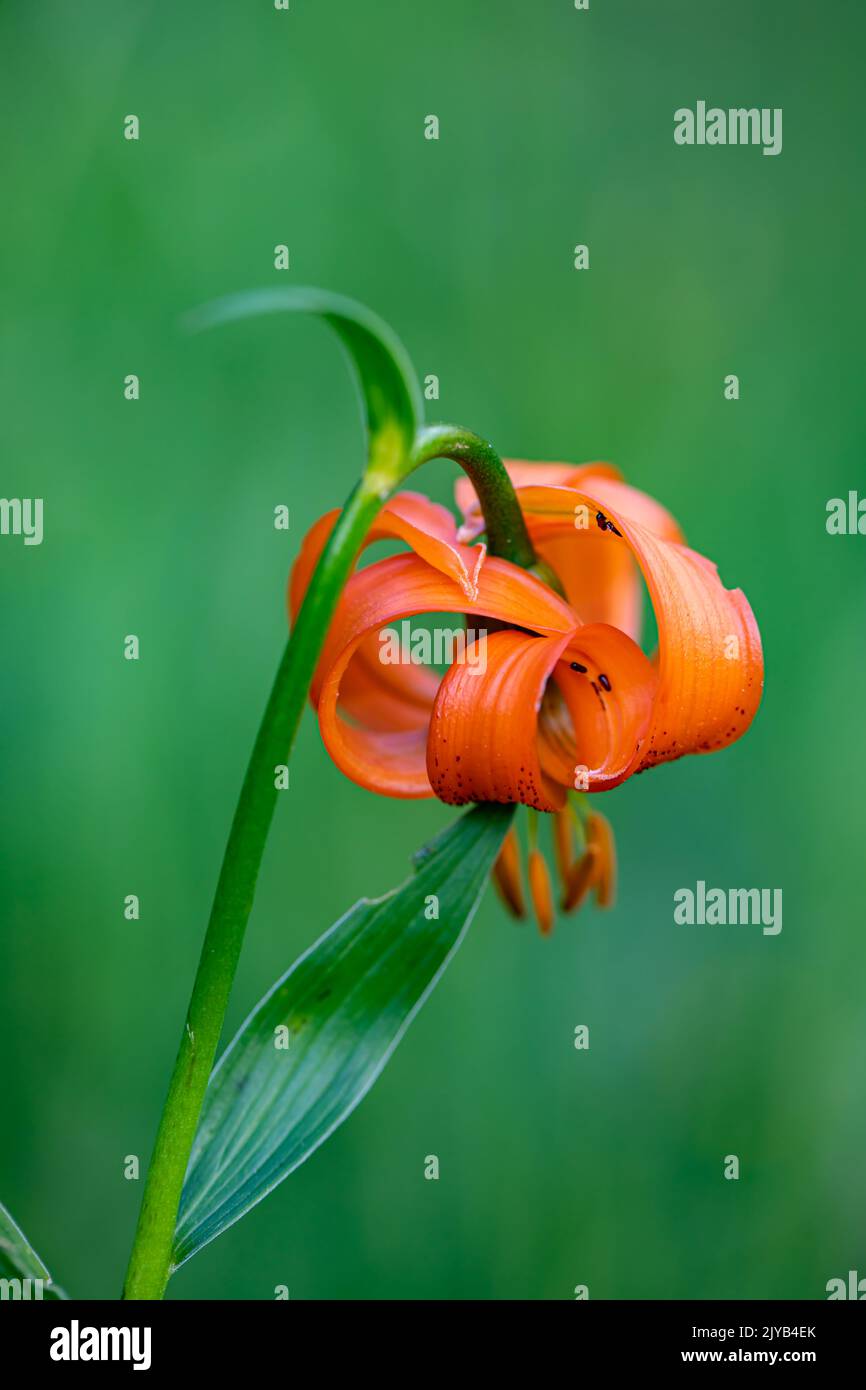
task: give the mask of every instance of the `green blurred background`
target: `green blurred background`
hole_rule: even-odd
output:
[[[567,1298],[584,1282],[593,1298],[815,1297],[851,1267],[866,1275],[864,1067],[864,538],[826,535],[825,502],[863,484],[861,78],[862,6],[787,0],[602,4],[379,0],[184,4],[5,0],[0,9],[2,148],[2,495],[45,497],[45,544],[0,538],[3,599],[0,1193],[62,1283],[80,1297],[118,1294],[142,1188],[122,1176],[126,1154],[149,1155],[236,792],[285,633],[283,585],[306,526],[347,495],[363,460],[356,398],[335,340],[316,323],[275,317],[190,339],[178,327],[183,311],[228,290],[314,283],[361,298],[396,327],[421,375],[439,374],[442,399],[427,414],[477,429],[512,457],[612,460],[673,509],[692,543],[749,595],[763,632],[768,674],[765,702],[749,735],[726,754],[669,765],[607,796],[623,870],[617,910],[562,922],[549,942],[506,919],[491,893],[445,978],[363,1106],[307,1166],[174,1278],[172,1298],[270,1298],[281,1283],[297,1298]],[[231,1010],[232,1030],[272,981],[352,900],[400,882],[411,851],[453,814],[439,804],[374,800],[334,770],[307,715],[272,834]],[[784,108],[784,152],[675,147],[672,112],[697,101]],[[672,893],[694,883],[784,889],[784,928],[675,926]],[[422,486],[447,501],[454,469],[429,466]],[[121,659],[125,633],[141,637],[139,664]],[[141,922],[123,920],[125,894],[141,895]],[[291,271],[273,270],[274,244],[290,245]],[[289,535],[272,528],[276,504],[292,508]],[[123,400],[123,377],[140,374],[141,401]],[[590,245],[590,271],[572,269],[575,243]],[[573,1050],[575,1024],[590,1024],[590,1051]],[[727,373],[740,375],[741,400],[722,399]],[[139,143],[121,138],[128,113],[141,119]],[[740,1155],[740,1181],[721,1176],[728,1153]],[[440,1182],[422,1178],[429,1153],[440,1157]],[[429,113],[441,120],[439,143],[422,138]]]

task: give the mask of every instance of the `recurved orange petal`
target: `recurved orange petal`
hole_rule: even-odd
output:
[[[563,514],[570,516],[570,524],[555,531],[536,523],[531,513],[526,513],[527,529],[539,555],[553,569],[563,586],[565,596],[586,623],[609,623],[639,641],[641,631],[643,595],[638,569],[628,549],[607,546],[607,532],[599,526],[599,512],[616,511],[668,540],[683,541],[681,530],[671,514],[653,498],[625,483],[616,469],[602,462],[582,465],[508,462],[506,466],[522,506],[524,489],[535,487],[581,490],[595,499],[593,504],[571,498],[571,492],[562,498]],[[461,539],[475,538],[484,528],[478,500],[467,478],[458,482],[456,495],[464,513],[464,524],[459,533]]]
[[[630,549],[644,576],[655,612],[659,634],[657,674],[650,718],[624,775],[693,752],[708,752],[731,744],[746,731],[760,703],[763,681],[763,660],[759,631],[744,593],[724,588],[714,565],[696,552],[613,509],[605,496],[561,488],[531,487],[521,491],[521,505],[534,534],[552,537],[568,534],[576,504],[602,509],[617,530],[602,533],[607,546]]]
[[[487,801],[525,804],[547,812],[560,809],[566,800],[563,785],[547,775],[541,765],[539,746],[539,712],[547,680],[568,643],[570,633],[548,638],[507,629],[488,635],[486,642],[486,664],[484,670],[454,664],[443,679],[432,710],[427,756],[428,776],[438,798],[453,805]]]
[[[543,698],[540,723],[540,755],[543,771],[557,782],[581,791],[608,790],[626,778],[649,725],[658,678],[655,667],[632,639],[618,629],[602,623],[579,628],[558,659]]]
[[[606,534],[599,531],[593,518],[591,531],[573,531],[565,535],[532,535],[532,528],[528,527],[536,552],[551,568],[561,582],[566,598],[586,623],[607,623],[621,630],[637,641],[640,637],[642,625],[643,593],[638,571],[629,550],[606,545]]]
[[[425,668],[410,664],[383,664],[379,659],[381,649],[375,633],[361,644],[341,689],[342,712],[370,728],[404,733],[426,727],[439,679]],[[469,600],[478,593],[478,576],[486,554],[484,545],[470,546],[458,542],[456,523],[450,511],[420,494],[406,491],[395,495],[383,508],[366,537],[364,548],[380,540],[397,539],[406,543],[436,570],[456,582]],[[306,535],[290,576],[288,598],[290,620],[293,624],[316,565],[340,513],[338,508],[321,517]]]
[[[457,582],[470,600],[477,593],[478,574],[484,559],[485,547],[468,545],[458,541],[456,521],[449,510],[418,493],[406,491],[395,494],[385,505],[365,537],[364,548],[380,540],[395,539],[403,541],[434,568]],[[290,617],[293,623],[316,564],[340,514],[340,509],[335,509],[320,518],[306,534],[290,576],[289,591]]]
[[[426,723],[398,730],[349,723],[338,708],[342,685],[361,646],[375,634],[387,624],[416,614],[450,612],[494,619],[556,638],[544,645],[563,649],[578,623],[574,614],[558,596],[528,573],[504,560],[489,558],[480,570],[477,597],[470,601],[461,586],[412,554],[386,559],[351,576],[329,632],[313,684],[312,696],[318,710],[321,733],[333,760],[349,778],[372,790],[399,797],[424,797],[434,794],[428,775]],[[445,680],[455,671],[464,672],[468,680],[480,685],[485,677],[475,674],[475,658],[467,648],[467,662],[452,667]],[[486,638],[487,651],[495,637],[501,633]]]

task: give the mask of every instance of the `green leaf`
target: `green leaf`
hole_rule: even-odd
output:
[[[53,1283],[49,1272],[5,1207],[0,1202],[0,1277],[2,1281],[3,1297],[54,1300],[67,1299],[65,1292]]]
[[[346,347],[358,377],[369,438],[367,478],[377,495],[392,490],[404,475],[418,424],[423,414],[420,391],[408,354],[389,326],[365,306],[349,298],[312,287],[283,287],[245,291],[219,299],[192,312],[186,319],[187,326],[194,331],[270,313],[297,312],[319,316],[329,323]]]
[[[372,1086],[411,1021],[435,985],[471,921],[512,816],[513,806],[476,806],[429,846],[411,879],[379,900],[362,899],[303,955],[260,1002],[223,1055],[211,1077],[181,1199],[174,1252],[175,1268],[240,1218],[298,1166],[343,1122]],[[438,917],[431,915],[438,898]]]

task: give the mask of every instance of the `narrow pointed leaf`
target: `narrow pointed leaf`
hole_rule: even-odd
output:
[[[416,376],[403,345],[384,321],[357,301],[313,287],[272,287],[229,295],[205,305],[186,316],[187,327],[195,331],[266,314],[285,312],[305,313],[323,318],[339,336],[355,369],[360,388],[368,435],[368,475],[384,492],[401,480],[423,411]]]
[[[458,946],[474,914],[514,810],[505,806],[479,806],[470,811],[415,859],[415,876],[380,900],[361,900],[302,956],[261,1001],[223,1055],[211,1077],[183,1191],[175,1243],[175,1266],[186,1260],[241,1217],[299,1165],[344,1121],[370,1088]]]
[[[50,1273],[6,1208],[0,1202],[0,1285],[3,1297],[20,1297],[32,1300],[59,1300],[68,1298],[65,1292],[53,1283]]]

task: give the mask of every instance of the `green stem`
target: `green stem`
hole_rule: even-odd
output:
[[[251,755],[231,827],[180,1044],[149,1168],[124,1290],[125,1299],[159,1299],[163,1294],[170,1274],[173,1241],[180,1196],[205,1090],[215,1057],[276,800],[275,768],[287,761],[297,731],[313,671],[331,615],[370,525],[381,507],[380,499],[360,484],[352,494],[330,538],[281,661]]]
[[[417,431],[411,457],[411,468],[436,458],[447,458],[459,464],[470,478],[478,495],[485,521],[489,551],[492,555],[507,559],[524,568],[532,568],[536,563],[536,556],[514,490],[501,459],[489,443],[469,431],[451,425],[436,425]]]
[[[473,481],[483,506],[490,552],[527,566],[535,559],[512,485],[496,452],[479,437],[453,426],[418,431],[411,453],[398,474],[386,476],[375,459],[348,500],[322,554],[279,667],[251,755],[231,827],[183,1031],[147,1175],[139,1219],[124,1288],[124,1299],[161,1299],[171,1274],[174,1234],[181,1193],[204,1096],[218,1046],[277,795],[274,770],[287,762],[298,728],[308,690],[333,612],[368,530],[384,502],[412,470],[431,459],[444,456],[458,462]]]

